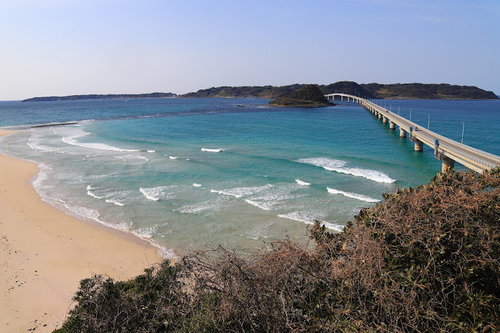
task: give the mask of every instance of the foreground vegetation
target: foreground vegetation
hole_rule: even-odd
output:
[[[167,261],[130,281],[122,282],[99,276],[83,280],[75,298],[76,305],[59,332],[268,332],[494,332],[500,327],[500,168],[480,175],[470,172],[438,174],[429,185],[384,195],[385,201],[370,209],[363,209],[342,233],[331,234],[317,223],[311,233],[311,246],[302,246],[286,240],[273,244],[273,250],[254,254],[244,254],[222,249],[192,254],[173,266]]]

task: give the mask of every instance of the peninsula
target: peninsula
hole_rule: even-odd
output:
[[[154,93],[138,94],[93,94],[81,95],[59,96],[35,97],[23,100],[21,102],[32,102],[55,101],[85,100],[111,99],[146,98],[167,98],[176,97],[177,95],[173,93],[153,92]]]

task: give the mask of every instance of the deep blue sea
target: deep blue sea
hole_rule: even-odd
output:
[[[27,128],[27,125],[77,121],[75,125],[28,129],[0,139],[0,152],[37,162],[41,171],[33,181],[33,185],[43,200],[70,214],[132,232],[153,242],[164,249],[165,254],[180,254],[203,247],[219,245],[248,248],[262,247],[277,238],[307,239],[307,229],[315,219],[322,220],[329,229],[339,231],[362,207],[370,207],[383,198],[382,194],[399,188],[428,183],[441,166],[428,147],[422,153],[414,152],[412,142],[399,138],[398,131],[391,131],[370,113],[358,105],[347,104],[315,109],[275,108],[267,106],[268,100],[251,98],[233,99],[171,99],[94,100],[49,102],[0,102],[0,127]],[[418,123],[452,139],[462,142],[500,156],[500,101],[391,100],[377,102]]]

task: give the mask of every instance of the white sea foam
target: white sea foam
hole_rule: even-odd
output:
[[[310,183],[303,181],[299,179],[295,179],[296,183],[302,186],[307,186],[311,185]]]
[[[48,179],[48,173],[53,170],[52,169],[51,167],[43,163],[39,163],[38,165],[39,169],[38,173],[32,182],[32,185],[39,194],[40,194],[41,190],[44,185],[43,183]]]
[[[32,150],[44,152],[53,152],[56,150],[45,145],[40,144],[40,142],[32,137],[31,137],[29,138],[28,139],[27,144]]]
[[[167,258],[175,258],[176,256],[173,250],[160,246],[157,242],[151,239],[151,234],[153,230],[148,228],[144,229],[140,229],[136,231],[131,229],[127,224],[123,223],[109,223],[104,221],[100,219],[100,213],[96,210],[80,206],[76,206],[70,205],[65,201],[60,199],[56,199],[56,201],[63,204],[66,209],[70,212],[74,214],[78,217],[82,217],[86,219],[90,219],[112,228],[130,233],[141,239],[148,241],[150,244],[156,248],[162,257]],[[155,229],[155,226],[151,227]]]
[[[332,171],[365,178],[376,182],[385,183],[393,183],[396,181],[387,175],[382,172],[374,170],[369,169],[355,168],[346,167],[347,162],[346,161],[327,158],[325,157],[320,157],[318,158],[306,158],[297,160],[296,162],[313,165],[324,168],[325,170]]]
[[[224,151],[224,149],[222,148],[218,148],[214,149],[210,148],[201,148],[201,151],[205,152],[209,152],[218,153],[222,151]]]
[[[120,191],[110,192],[106,189],[93,187],[92,185],[87,185],[87,195],[88,195],[96,199],[105,199],[105,202],[114,204],[115,205],[122,207],[126,205],[122,202],[117,200],[116,196],[123,198],[125,198],[129,196],[130,192],[128,191]]]
[[[42,186],[44,181],[48,178],[47,174],[51,169],[50,167],[42,163],[38,163],[39,171],[32,183],[33,186],[42,199],[44,201],[52,205],[57,208],[64,210],[76,217],[91,220],[121,231],[129,232],[134,235],[149,242],[153,246],[157,249],[161,256],[165,258],[176,258],[177,256],[173,250],[165,248],[152,239],[148,237],[148,233],[142,234],[144,230],[134,231],[130,229],[130,226],[124,223],[109,223],[102,220],[99,212],[93,209],[76,205],[72,205],[62,199],[54,198],[49,195],[43,190],[53,186]],[[88,189],[93,189],[92,185],[88,185]]]
[[[342,232],[344,230],[345,226],[333,223],[325,222],[320,223],[326,227],[326,228],[337,231],[338,232]]]
[[[255,194],[271,187],[273,186],[270,184],[266,184],[268,185],[253,187],[240,187],[236,188],[219,190],[211,189],[212,194],[213,193],[217,193],[223,195],[232,196],[238,198]]]
[[[246,202],[249,204],[264,210],[268,211],[272,209],[269,204],[248,199],[245,199],[245,203]]]
[[[160,190],[157,189],[159,188],[140,188],[140,192],[148,199],[154,201],[158,201],[160,200],[160,196],[159,195],[161,194]]]
[[[351,198],[356,199],[361,201],[370,202],[380,202],[380,200],[376,199],[360,194],[348,192],[341,191],[333,188],[327,187],[327,191],[332,194],[342,195]]]
[[[102,199],[105,197],[101,196],[100,196],[91,191],[92,190],[87,189],[87,195],[96,199]]]
[[[150,160],[147,157],[143,156],[140,154],[127,154],[125,155],[121,155],[113,156],[116,158],[124,161],[131,160],[143,160],[147,162]]]
[[[50,196],[47,192],[47,188],[50,188],[54,186],[47,186],[43,184],[48,178],[48,174],[52,168],[43,163],[39,163],[38,166],[40,170],[32,183],[33,187],[41,198],[44,201],[56,207],[56,208],[64,210],[79,218],[83,218],[105,224],[104,222],[99,219],[100,215],[98,211],[93,209],[81,206],[71,204],[59,198],[55,198]],[[92,186],[87,188],[92,189]]]
[[[310,212],[295,211],[290,213],[277,215],[279,216],[278,217],[306,223],[310,224],[314,222],[314,220],[321,220],[321,218],[319,215],[310,213]]]
[[[185,214],[197,214],[201,213],[205,211],[213,210],[213,206],[211,205],[206,205],[202,204],[200,205],[187,205],[182,207],[178,209],[179,212]]]
[[[299,222],[302,222],[310,225],[314,225],[314,221],[317,220],[323,225],[327,228],[340,232],[344,230],[344,226],[330,222],[321,222],[321,216],[308,212],[295,211],[297,212],[290,212],[292,213],[282,214],[278,215],[278,217],[287,219]]]
[[[140,228],[133,232],[138,234],[142,237],[147,238],[152,238],[158,231],[159,225],[155,224],[150,226]]]
[[[249,201],[246,200],[248,203],[265,210],[270,210],[278,208],[283,205],[283,203],[287,201],[298,197],[303,195],[295,194],[290,193],[298,187],[292,184],[288,184],[286,185],[278,185],[271,187],[259,192],[254,194],[247,198]]]
[[[111,199],[106,199],[105,202],[114,204],[115,205],[120,206],[122,207],[126,205],[118,201]]]
[[[195,187],[201,187],[202,185],[197,183],[193,183],[192,186]]]
[[[225,199],[221,197],[214,200],[210,200],[203,202],[195,204],[187,205],[180,207],[177,211],[184,214],[198,214],[209,211],[215,211],[220,210],[222,206],[228,199]]]
[[[171,193],[165,192],[169,189],[174,187],[172,186],[159,186],[157,187],[145,188],[141,188],[139,189],[142,194],[149,200],[154,201],[158,201],[162,199],[170,199],[174,196],[173,193]]]
[[[61,141],[70,145],[83,147],[85,148],[101,150],[115,151],[124,152],[136,152],[139,150],[126,149],[120,148],[106,144],[102,143],[83,143],[78,141],[77,139],[91,134],[82,130],[78,130],[77,133],[70,136],[61,137]]]
[[[153,150],[147,150],[148,153],[154,153],[157,151]]]
[[[76,205],[72,205],[65,201],[61,199],[55,199],[56,202],[63,205],[65,209],[74,214],[78,217],[82,217],[86,219],[95,221],[101,223],[105,224],[100,218],[100,214],[97,210],[81,206]],[[50,199],[54,200],[54,197]]]
[[[169,159],[174,160],[178,159],[178,157],[174,156],[169,156]]]

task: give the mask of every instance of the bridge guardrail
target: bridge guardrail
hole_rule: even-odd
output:
[[[324,95],[327,97],[346,97],[344,98],[355,100],[367,109],[372,109],[381,114],[389,120],[394,123],[406,132],[410,133],[410,128],[415,128],[412,132],[413,138],[418,140],[433,148],[436,139],[439,143],[439,151],[445,156],[452,159],[461,164],[476,171],[481,172],[488,169],[500,166],[500,157],[495,155],[463,144],[443,136],[439,134],[419,126],[415,123],[380,106],[370,101],[356,96],[340,93]]]

